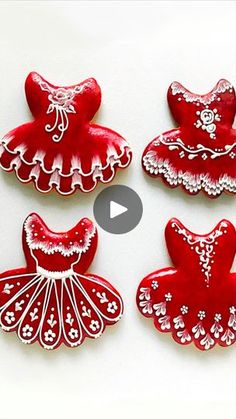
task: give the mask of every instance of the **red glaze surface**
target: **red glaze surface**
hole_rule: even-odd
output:
[[[236,104],[235,92],[233,87],[227,80],[220,80],[210,93],[203,95],[193,94],[177,82],[173,82],[169,88],[167,97],[170,108],[174,118],[179,125],[179,127],[166,132],[154,139],[145,149],[142,158],[143,169],[152,177],[161,177],[166,184],[173,188],[181,185],[188,194],[197,194],[201,189],[209,196],[213,198],[219,196],[223,191],[236,194],[236,130],[232,128],[235,114]]]
[[[194,343],[196,347],[202,350],[209,350],[217,344],[224,346],[229,346],[236,342],[236,274],[230,272],[236,249],[236,232],[234,227],[228,220],[222,220],[209,234],[203,235],[194,234],[188,230],[176,219],[171,219],[167,224],[165,232],[167,247],[174,266],[166,268],[151,273],[142,280],[137,291],[137,305],[141,313],[146,317],[153,317],[156,329],[161,332],[170,332],[175,341],[184,345]]]
[[[34,120],[18,127],[9,132],[1,141],[0,150],[0,166],[7,171],[15,171],[19,180],[25,183],[33,181],[38,191],[47,193],[53,188],[63,195],[68,195],[79,189],[84,192],[89,192],[93,190],[99,181],[106,183],[111,181],[114,177],[118,168],[123,168],[129,165],[131,158],[131,151],[127,142],[118,133],[90,122],[100,106],[101,98],[101,90],[95,79],[91,78],[84,81],[77,85],[66,87],[60,87],[52,85],[36,73],[32,71],[27,78],[25,85],[26,97]]]
[[[55,349],[63,343],[70,347],[81,345],[85,337],[96,338],[102,334],[106,326],[116,323],[121,317],[123,310],[123,303],[119,294],[111,284],[104,279],[94,274],[85,273],[95,255],[97,244],[97,231],[93,223],[85,217],[73,228],[69,231],[64,233],[57,233],[50,231],[38,214],[30,214],[23,224],[23,246],[28,267],[8,271],[0,274],[0,324],[4,331],[15,331],[22,342],[29,344],[37,341],[46,349]]]

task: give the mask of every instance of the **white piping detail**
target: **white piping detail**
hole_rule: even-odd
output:
[[[10,150],[8,146],[9,141],[6,141],[7,137],[3,137],[0,145],[1,151],[1,155],[4,150],[13,155],[17,157],[24,163],[27,165],[39,165],[42,170],[45,174],[53,174],[57,170],[59,175],[66,178],[72,176],[76,171],[84,177],[88,177],[92,175],[97,168],[100,172],[106,169],[110,166],[113,167],[117,163],[119,167],[126,167],[127,164],[123,165],[118,163],[125,153],[129,157],[132,153],[130,148],[127,144],[125,140],[123,140],[123,144],[119,144],[119,149],[120,147],[122,153],[118,154],[114,147],[108,147],[106,162],[104,166],[98,157],[93,159],[92,166],[91,170],[86,173],[82,170],[80,161],[77,156],[72,156],[71,163],[71,171],[67,174],[62,173],[62,167],[63,159],[62,155],[57,155],[54,160],[51,171],[45,168],[44,159],[46,153],[39,150],[32,158],[32,161],[30,162],[24,159],[24,154],[28,148],[24,145],[17,146],[14,150]],[[1,167],[5,170],[10,170],[3,166]],[[10,136],[11,141],[15,136]]]
[[[67,343],[72,347],[78,346],[82,343],[83,337],[81,324],[76,309],[76,305],[68,288],[66,281],[62,281],[61,288],[61,310],[62,328],[62,332]],[[63,303],[64,289],[66,289],[67,294],[71,304],[74,314],[76,317],[78,328],[78,339],[74,340],[74,341],[68,339],[68,336],[65,330],[65,324],[63,314]]]
[[[161,175],[172,187],[176,187],[182,185],[189,193],[194,194],[198,193],[200,190],[204,190],[209,196],[213,197],[217,197],[224,191],[235,194],[236,192],[236,178],[231,177],[226,174],[222,175],[218,180],[213,180],[209,173],[199,173],[198,175],[194,175],[189,172],[184,172],[181,170],[176,170],[173,166],[168,159],[163,159],[158,157],[156,151],[149,151],[143,158],[143,164],[146,171],[155,176]]]
[[[30,304],[35,295],[36,295],[39,288],[44,278],[41,277],[37,274],[35,274],[35,277],[27,284],[21,289],[9,300],[1,307],[0,320],[0,324],[3,329],[4,330],[9,331],[14,330],[21,320],[21,316],[12,326],[7,327],[2,324],[2,315],[5,309],[11,305],[13,301],[17,300],[17,298],[34,285],[37,284],[32,296],[31,299],[27,305]],[[17,276],[20,278],[21,276],[22,275]],[[31,276],[30,273],[29,276]]]
[[[170,151],[172,151],[177,148],[173,148],[175,147],[179,147],[185,151],[189,154],[188,159],[191,160],[195,157],[197,157],[198,154],[202,152],[209,152],[210,155],[211,153],[211,159],[213,159],[224,156],[230,153],[235,146],[236,146],[236,142],[230,145],[225,145],[224,148],[219,151],[219,149],[214,149],[207,147],[206,147],[201,144],[197,144],[196,148],[191,148],[185,145],[183,141],[179,138],[178,138],[174,141],[169,141],[164,139],[163,135],[161,135],[159,139],[156,143],[155,145],[159,145],[157,143],[158,141],[162,144],[168,147]],[[195,156],[192,155],[197,155]]]
[[[110,288],[104,283],[101,285],[106,289],[118,299],[120,304],[121,309],[117,316],[118,317],[112,318],[112,322],[115,322],[119,320],[122,316],[123,304],[122,300],[119,295]],[[100,284],[96,279],[91,276],[85,276],[81,274],[74,274],[78,282],[80,277],[90,282],[99,286]],[[96,305],[96,308],[103,318],[104,318],[109,321],[111,321],[111,318],[107,316],[99,310],[99,309]],[[83,289],[83,293],[86,293],[87,296],[86,290],[84,288],[80,282],[81,292]],[[92,304],[94,304],[90,298],[88,295],[88,297]]]
[[[56,131],[56,133],[52,135],[52,140],[55,142],[60,142],[64,134],[67,130],[69,126],[69,120],[67,114],[70,113],[76,113],[75,109],[72,103],[75,95],[81,93],[84,89],[86,87],[91,85],[91,83],[87,82],[80,86],[79,85],[73,88],[66,87],[61,87],[53,88],[37,74],[34,74],[33,79],[40,86],[41,90],[49,93],[48,98],[49,102],[51,102],[49,105],[46,113],[49,114],[54,111],[55,116],[54,125],[46,124],[45,127],[45,132],[52,133]]]
[[[216,129],[217,127],[216,122],[219,122],[221,119],[221,115],[217,113],[217,109],[209,109],[208,105],[207,104],[206,108],[201,111],[196,111],[196,114],[198,117],[197,121],[193,125],[198,129],[200,128],[201,130],[206,132],[212,140],[216,138]]]
[[[84,233],[84,243],[85,244],[81,245],[77,242],[73,243],[73,245],[69,245],[67,249],[63,244],[54,245],[49,238],[44,242],[38,240],[33,236],[32,225],[32,221],[38,222],[38,218],[34,215],[31,215],[25,220],[24,225],[24,229],[26,233],[26,241],[31,251],[32,250],[36,250],[41,249],[44,253],[49,255],[58,252],[65,256],[70,256],[75,253],[78,254],[84,253],[90,248],[92,238],[94,237],[96,232],[96,228],[94,224],[91,224],[91,229]]]
[[[231,83],[230,83],[226,80],[221,80],[212,91],[213,92],[207,93],[209,94],[201,95],[195,94],[189,91],[183,86],[178,82],[173,82],[171,85],[172,94],[173,96],[178,95],[176,94],[182,95],[186,102],[198,102],[204,105],[207,105],[213,102],[216,98],[217,94],[224,93],[229,90],[233,91],[233,87]]]
[[[11,154],[16,156],[14,160],[11,161],[9,167],[5,167],[1,162],[0,167],[4,170],[9,172],[14,170],[17,177],[22,183],[29,183],[32,179],[37,190],[45,194],[55,188],[57,192],[65,196],[73,193],[79,187],[82,192],[90,192],[95,189],[99,180],[103,183],[109,183],[114,177],[116,173],[115,166],[122,168],[126,168],[130,163],[132,156],[132,152],[130,148],[124,140],[124,144],[119,145],[121,152],[119,155],[113,148],[108,148],[105,167],[99,159],[93,161],[92,163],[90,172],[86,173],[81,169],[80,163],[77,157],[72,158],[72,166],[69,174],[62,174],[62,166],[59,167],[59,159],[58,155],[55,159],[51,171],[45,169],[44,162],[45,153],[39,151],[36,153],[31,162],[26,161],[23,156],[26,148],[18,146],[13,152],[7,145],[9,141],[5,141],[7,137],[4,137],[1,142],[0,149],[0,154],[1,156],[4,150]],[[41,170],[45,174],[51,174],[51,178],[48,182],[48,189],[41,189],[38,182]],[[27,179],[22,178],[18,171],[22,162],[27,165],[34,166]],[[69,191],[65,192],[61,189],[61,182],[60,178],[66,178],[71,176],[71,185]],[[82,178],[92,176],[93,186],[90,188],[84,188]],[[104,179],[103,173],[109,166],[111,169],[111,174],[108,179]],[[124,164],[121,163],[121,159],[125,154],[127,157],[127,162]]]
[[[5,305],[1,307],[0,319],[0,323],[3,329],[7,331],[16,330],[19,338],[24,344],[29,344],[38,339],[44,349],[52,349],[58,346],[61,339],[62,333],[64,339],[71,347],[78,346],[87,335],[93,338],[99,337],[107,325],[117,322],[122,317],[123,306],[121,298],[110,288],[105,284],[101,283],[92,277],[85,276],[72,271],[72,276],[61,278],[61,299],[59,300],[56,281],[50,277],[44,276],[40,276],[36,273],[32,274],[24,274],[5,278],[1,278],[2,282],[8,279],[31,277],[34,275],[32,279],[13,296]],[[119,300],[120,308],[116,317],[110,317],[101,312],[94,301],[90,297],[80,282],[80,277],[93,283],[95,288],[97,283],[98,286],[108,290],[111,294]],[[23,294],[35,284],[37,285],[19,318],[12,326],[6,327],[1,323],[1,317],[6,314],[7,308],[13,303],[17,303]],[[100,322],[99,332],[94,329],[89,330],[86,326],[82,318],[79,313],[78,308],[80,301],[76,301],[73,286],[77,287],[89,305],[96,313],[96,315]],[[74,340],[69,340],[65,333],[63,312],[64,302],[63,300],[64,286],[66,290],[72,307],[78,323],[78,338]],[[36,301],[40,296],[42,292],[45,294],[42,303],[42,313],[40,319],[37,315],[38,311],[31,308],[34,304],[37,308]],[[53,302],[51,300],[52,290],[55,290],[56,302],[56,308],[52,306],[51,308],[55,308],[58,312],[52,313],[46,316],[49,305]],[[52,338],[46,343],[45,331],[45,326],[48,322],[51,330],[46,331],[51,333]],[[30,318],[29,323],[24,324],[25,320],[31,309]],[[24,328],[28,326],[29,335],[25,334]],[[37,327],[34,328],[34,321],[38,318]],[[58,333],[53,332],[56,324],[58,328]],[[71,285],[71,292],[68,288],[68,281]],[[96,292],[96,297],[100,299],[100,294]],[[82,327],[86,331],[82,334]],[[51,274],[51,272],[45,270],[45,272]],[[57,313],[58,318],[53,316]],[[110,304],[107,298],[106,303]],[[108,321],[106,325],[104,319]],[[54,322],[50,317],[54,318]]]
[[[206,286],[209,287],[211,275],[212,265],[214,257],[214,252],[215,246],[219,243],[215,240],[227,232],[227,225],[225,222],[221,222],[219,228],[215,230],[206,237],[198,236],[194,241],[193,234],[175,222],[171,224],[172,227],[178,234],[183,236],[183,240],[186,241],[191,248],[198,256],[199,260],[199,264],[202,272],[205,277]],[[224,231],[221,230],[224,229]]]
[[[29,274],[22,274],[1,278],[1,281],[16,279],[17,277],[17,279],[22,277],[23,278],[32,277],[33,275],[33,278],[10,299],[3,305],[1,306],[0,307],[1,312],[5,307],[12,303],[12,301],[25,291],[34,283],[39,282],[41,278],[36,271],[35,273]],[[1,317],[1,313],[0,315]]]
[[[40,283],[31,298],[20,319],[20,321],[17,334],[20,340],[25,344],[29,344],[35,340],[35,339],[39,334],[39,332],[42,326],[43,319],[45,306],[47,299],[49,289],[51,285],[50,281],[43,277],[41,277],[41,279]],[[43,305],[42,316],[34,333],[31,337],[31,339],[27,339],[26,341],[22,335],[21,337],[22,325],[23,323],[25,318],[29,312],[32,306],[36,299],[40,296],[41,292],[43,292],[46,287],[44,302],[43,301]],[[40,285],[43,283],[42,287],[40,289]]]
[[[230,346],[236,341],[236,335],[233,330],[236,330],[236,325],[232,324],[231,320],[236,321],[236,307],[233,306],[229,307],[229,319],[227,323],[229,325],[224,328],[220,324],[216,325],[221,319],[221,314],[215,314],[215,322],[209,328],[208,334],[204,327],[204,321],[201,321],[206,317],[205,312],[206,311],[200,310],[198,314],[198,318],[200,313],[204,313],[204,317],[201,318],[200,321],[189,329],[186,328],[183,318],[181,314],[172,318],[168,313],[168,303],[165,301],[161,301],[154,304],[152,302],[153,296],[155,296],[155,302],[158,291],[152,291],[150,287],[144,287],[140,286],[138,298],[140,300],[139,304],[140,310],[146,317],[151,315],[155,320],[156,328],[161,331],[167,332],[171,332],[172,336],[174,339],[178,338],[178,342],[182,344],[186,344],[192,341],[199,350],[199,345],[206,350],[212,349],[217,343],[222,346]],[[147,303],[150,307],[150,311],[146,310],[145,304],[140,303]],[[184,314],[187,316],[188,313]],[[183,329],[179,331],[178,329]]]
[[[62,325],[61,312],[60,308],[58,295],[57,291],[57,287],[54,280],[51,280],[50,286],[51,284],[51,286],[48,292],[47,299],[45,295],[43,314],[42,313],[41,326],[39,332],[39,338],[40,342],[44,349],[49,349],[47,350],[53,349],[57,346],[60,341],[62,332]],[[58,318],[58,329],[59,327],[58,334],[56,340],[51,345],[45,343],[45,336],[43,341],[43,337],[42,335],[43,331],[43,327],[46,320],[47,322],[46,315],[52,291],[53,286],[54,287],[56,298],[56,302]]]
[[[43,268],[39,266],[37,266],[37,271],[39,274],[51,279],[58,280],[60,280],[68,277],[74,273],[73,269],[69,269],[65,271],[50,271]]]
[[[75,285],[79,290],[84,296],[84,297],[89,303],[95,312],[99,320],[99,328],[97,333],[93,333],[86,327],[85,323],[80,315],[77,305],[75,307],[77,315],[79,319],[81,325],[86,333],[91,337],[97,338],[98,337],[103,333],[105,326],[102,318],[97,308],[97,307],[90,298],[80,283],[80,282],[75,281],[74,276],[71,276],[70,278],[72,293],[73,300],[76,301],[74,287]],[[77,280],[78,280],[78,278],[76,274],[75,276]]]

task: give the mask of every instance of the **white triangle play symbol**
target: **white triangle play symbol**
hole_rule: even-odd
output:
[[[114,201],[110,201],[110,218],[112,219],[128,211],[128,208]]]

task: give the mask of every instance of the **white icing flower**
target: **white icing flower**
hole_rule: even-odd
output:
[[[95,332],[97,330],[100,328],[99,322],[96,320],[92,320],[89,326],[90,329]]]
[[[214,317],[214,320],[218,322],[222,319],[222,317],[220,313],[216,313]]]
[[[107,308],[107,312],[109,312],[113,314],[117,311],[118,307],[115,301],[111,302],[109,302]]]
[[[202,320],[205,318],[206,314],[206,312],[202,310],[201,309],[198,313],[198,317],[201,321]]]
[[[182,314],[187,314],[189,309],[188,306],[184,305],[180,308],[180,310]]]
[[[60,88],[55,90],[49,95],[48,99],[52,102],[52,103],[63,106],[68,106],[71,102],[74,96],[72,90],[63,88]]]
[[[13,323],[15,320],[15,316],[14,312],[7,311],[5,317],[4,316],[5,321],[9,324]]]
[[[71,328],[68,334],[69,334],[69,335],[72,340],[78,338],[78,330],[73,328]]]
[[[48,331],[44,332],[44,337],[46,342],[53,342],[53,341],[56,336],[56,335],[50,328]]]
[[[32,336],[33,328],[34,327],[32,327],[28,324],[27,324],[23,327],[22,331],[23,337],[30,337]]]
[[[172,295],[169,291],[166,295],[165,293],[165,297],[166,301],[171,301],[172,299]]]
[[[232,306],[229,308],[229,310],[231,314],[235,314],[236,312],[236,307]]]
[[[151,284],[151,286],[155,291],[157,289],[159,285],[157,281],[153,280]]]

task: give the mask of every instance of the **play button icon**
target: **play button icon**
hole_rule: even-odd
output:
[[[110,204],[110,217],[111,219],[116,217],[122,214],[127,211],[128,211],[128,208],[124,206],[117,203],[118,202],[111,201]]]
[[[136,192],[132,189],[123,185],[115,185],[106,188],[98,195],[94,203],[94,216],[98,224],[106,231],[115,234],[124,234],[134,229],[138,224],[142,217],[143,209],[142,201]]]

